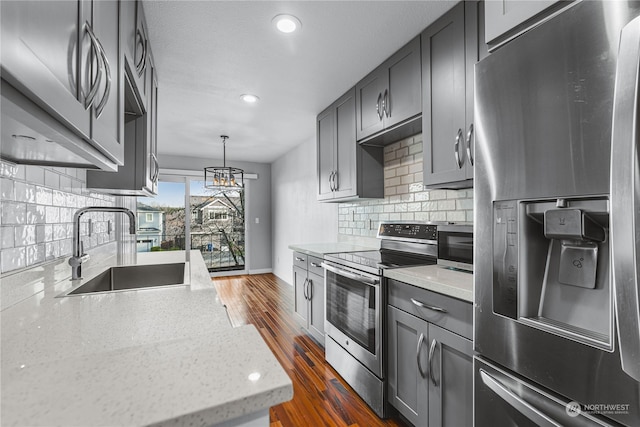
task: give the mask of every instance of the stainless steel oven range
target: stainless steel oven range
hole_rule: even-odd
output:
[[[385,269],[419,265],[436,264],[437,254],[437,225],[426,223],[383,223],[379,225],[377,238],[381,239],[381,250],[358,252],[327,254],[324,258],[326,301],[326,314],[325,329],[327,336],[325,343],[325,358],[381,418],[386,416],[385,366],[384,359],[386,292],[382,273]]]

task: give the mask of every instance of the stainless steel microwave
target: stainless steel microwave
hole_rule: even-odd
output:
[[[473,272],[473,225],[467,224],[448,224],[446,225],[438,225],[437,241],[438,243],[438,255],[437,264],[445,266]]]

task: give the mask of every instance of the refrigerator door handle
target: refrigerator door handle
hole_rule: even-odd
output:
[[[482,369],[480,369],[480,373],[483,383],[497,395],[512,407],[537,425],[543,427],[562,427],[562,425],[549,417],[522,399]]]
[[[640,16],[625,26],[622,31],[616,72],[612,130],[610,179],[611,191],[611,202],[610,225],[616,321],[622,368],[626,373],[637,381],[640,381],[640,307],[638,281],[640,277],[640,248],[635,243],[640,241],[640,188],[638,138],[638,108],[640,60]]]

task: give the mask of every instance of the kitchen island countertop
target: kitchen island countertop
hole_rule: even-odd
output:
[[[232,328],[199,251],[190,251],[191,285],[57,298],[59,294],[75,286],[67,279],[50,283],[44,277],[39,292],[2,310],[2,426],[71,425],[93,426],[98,425],[211,425],[248,417],[257,412],[268,413],[269,407],[291,399],[293,395],[292,382],[253,325]],[[185,252],[138,254],[137,265],[185,261]],[[89,278],[106,265],[100,264],[87,269],[85,277]],[[17,279],[9,277],[8,285]]]
[[[427,266],[417,266],[384,270],[384,276],[393,279],[412,285],[466,301],[473,302],[473,273],[454,270],[438,265],[429,265]]]
[[[344,252],[354,252],[363,251],[378,250],[378,247],[360,245],[344,242],[335,242],[331,243],[321,243],[299,244],[295,244],[289,245],[289,249],[309,255],[321,258],[326,254]]]

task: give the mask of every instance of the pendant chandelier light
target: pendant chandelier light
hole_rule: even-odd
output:
[[[217,190],[234,189],[243,188],[243,170],[239,168],[227,167],[226,164],[226,140],[230,138],[226,135],[221,135],[223,146],[223,166],[213,166],[204,168],[205,180],[204,184],[205,188]]]

